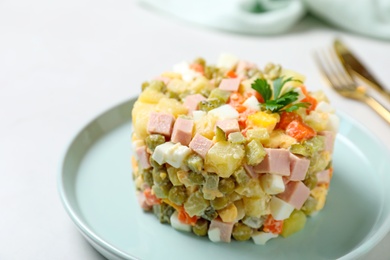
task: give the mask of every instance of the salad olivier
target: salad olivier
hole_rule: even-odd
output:
[[[191,232],[199,236],[207,236],[212,242],[230,242],[232,238],[240,241],[252,239],[256,244],[264,244],[269,240],[278,236],[287,237],[303,229],[308,216],[312,216],[324,207],[332,174],[332,152],[339,121],[323,91],[310,92],[305,88],[303,75],[270,63],[262,69],[252,63],[241,60],[231,55],[223,54],[216,65],[211,65],[201,58],[175,65],[172,71],[165,72],[154,79],[142,84],[142,91],[132,110],[133,128],[132,140],[135,152],[132,159],[134,180],[139,203],[143,210],[152,212],[161,223],[168,223],[177,230]]]

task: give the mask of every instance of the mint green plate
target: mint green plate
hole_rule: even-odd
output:
[[[59,192],[65,208],[73,221],[84,236],[97,250],[109,259],[219,259],[354,259],[365,254],[385,236],[390,228],[390,154],[374,136],[359,124],[341,113],[341,121],[340,132],[337,138],[334,159],[334,173],[326,206],[319,214],[309,219],[304,230],[286,239],[280,238],[269,241],[266,246],[255,245],[252,241],[241,242],[233,241],[229,244],[213,243],[206,238],[197,237],[193,234],[176,231],[168,225],[160,224],[152,214],[145,213],[139,208],[135,195],[135,190],[132,180],[130,157],[132,153],[131,136],[131,111],[135,98],[109,110],[95,119],[80,131],[69,146],[63,160],[58,180]]]

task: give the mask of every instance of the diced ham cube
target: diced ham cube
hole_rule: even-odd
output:
[[[328,184],[330,181],[330,170],[328,169],[326,170],[321,171],[317,173],[316,174],[317,180],[317,184]]]
[[[220,221],[222,220],[215,219],[210,222],[210,226],[208,232],[209,239],[214,242],[225,242],[230,243],[231,239],[232,230],[233,230],[234,223],[227,223]]]
[[[208,151],[209,151],[213,144],[213,142],[207,138],[197,133],[192,140],[189,145],[189,147],[193,150],[203,158],[205,158],[206,155]]]
[[[309,160],[305,158],[301,158],[291,153],[290,154],[290,181],[299,181],[304,180],[310,164],[310,160]]]
[[[139,163],[139,164],[143,169],[147,169],[151,167],[149,160],[149,154],[147,153],[146,146],[141,146],[136,148],[136,153]]]
[[[333,152],[335,137],[335,133],[331,131],[322,131],[318,133],[318,134],[325,137],[325,151]]]
[[[290,161],[289,157],[290,153],[288,150],[282,149],[269,148],[265,148],[266,153],[267,153],[263,160],[259,165],[255,166],[254,167],[254,171],[257,173],[268,173],[277,174],[283,176],[289,176],[290,174]]]
[[[222,79],[222,80],[219,86],[220,89],[223,90],[234,92],[238,91],[240,85],[241,79],[239,78],[229,78],[227,79]]]
[[[151,134],[161,134],[167,137],[171,136],[173,126],[175,119],[171,114],[162,113],[156,112],[151,112],[147,127],[147,131]]]
[[[225,133],[226,137],[227,136],[231,133],[235,132],[239,132],[240,130],[239,124],[237,119],[223,119],[225,120],[221,120],[217,121],[216,126],[220,127]]]
[[[246,172],[248,174],[253,178],[258,178],[259,176],[259,174],[254,172],[254,167],[249,165],[245,163],[244,165],[243,165]]]
[[[193,111],[198,109],[198,106],[201,101],[206,100],[206,99],[203,95],[199,94],[192,94],[194,95],[189,95],[185,97],[183,105],[188,109],[189,113],[190,113]]]
[[[172,133],[171,140],[172,142],[177,143],[188,146],[190,142],[192,137],[192,133],[194,124],[193,120],[187,119],[186,119],[179,117],[175,122]]]
[[[285,191],[282,193],[277,195],[279,198],[292,205],[297,209],[300,210],[303,205],[309,196],[310,194],[310,190],[303,182],[299,181],[291,181],[286,184],[286,186]]]
[[[239,73],[246,70],[254,68],[256,68],[256,65],[252,63],[246,61],[240,60],[237,65],[236,70],[237,73]]]
[[[137,197],[138,202],[140,206],[143,210],[148,211],[152,209],[152,208],[153,207],[146,203],[146,198],[143,192],[138,192]]]

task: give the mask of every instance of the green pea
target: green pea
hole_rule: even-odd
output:
[[[312,174],[314,173],[310,174],[307,174],[306,179],[303,181],[306,186],[311,190],[315,188],[317,184],[318,181],[317,180],[316,174]]]
[[[210,99],[204,100],[199,103],[199,109],[207,112],[218,107],[222,104],[220,100],[216,98],[214,98]]]
[[[251,228],[246,225],[242,223],[239,222],[234,225],[232,234],[234,239],[240,241],[250,240],[253,230]]]
[[[224,194],[229,194],[233,192],[235,188],[235,182],[233,178],[229,177],[230,178],[221,178],[219,182],[218,187],[219,191],[223,193]]]
[[[214,199],[215,200],[210,201],[212,207],[217,210],[220,210],[226,207],[229,203],[229,199],[226,197],[220,197],[218,198],[218,197]]]
[[[192,228],[193,233],[199,236],[206,236],[207,234],[209,223],[207,220],[201,218],[199,219],[198,219],[196,223]]]
[[[168,174],[166,170],[161,168],[161,169],[154,168],[152,172],[153,178],[154,183],[158,185],[162,185],[168,182],[170,182],[169,179]]]
[[[192,185],[202,185],[204,183],[204,179],[203,175],[195,172],[190,171],[188,176],[189,180]]]
[[[174,213],[175,209],[167,204],[163,203],[162,204],[154,205],[153,208],[153,212],[155,216],[159,219],[160,223],[170,223],[170,218],[173,213]]]
[[[156,196],[156,197],[161,199],[168,198],[169,192],[171,190],[172,186],[173,185],[169,182],[162,185],[153,185],[152,189]]]
[[[161,144],[165,143],[165,137],[163,135],[157,134],[152,134],[148,136],[147,136],[145,140],[145,142],[148,148],[152,151],[154,151],[157,146]]]
[[[149,170],[143,170],[142,175],[143,173],[143,178],[144,182],[150,186],[151,187],[152,187],[154,183],[153,178],[152,171],[148,169]]]
[[[177,205],[180,206],[186,201],[187,197],[186,188],[183,186],[175,186],[171,188],[168,195],[168,199]]]
[[[306,200],[306,201],[302,207],[301,210],[302,211],[307,215],[311,215],[312,214],[316,211],[317,201],[316,199],[311,196]]]
[[[194,153],[190,155],[189,155],[186,160],[186,163],[190,170],[197,173],[201,173],[203,168],[204,162],[203,158],[198,155]]]

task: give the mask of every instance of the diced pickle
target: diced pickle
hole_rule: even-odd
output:
[[[290,147],[290,151],[291,153],[301,155],[307,157],[311,156],[312,153],[311,152],[310,148],[303,145],[304,144],[297,143],[299,144],[294,144]]]
[[[250,129],[246,132],[246,136],[248,140],[249,141],[256,140],[261,142],[269,139],[269,134],[266,128],[253,128],[255,129]]]
[[[184,184],[182,183],[181,183],[178,177],[177,173],[179,170],[179,169],[172,167],[168,167],[167,170],[169,178],[169,179],[174,186],[180,186]]]
[[[248,165],[256,165],[260,163],[264,158],[266,154],[266,153],[262,145],[259,141],[255,140],[251,140],[245,147],[245,151],[246,161]]]
[[[186,188],[183,186],[175,186],[171,188],[168,195],[168,199],[177,205],[180,206],[186,201],[187,197]]]
[[[170,218],[173,213],[174,213],[175,209],[167,204],[163,203],[162,204],[158,204],[153,206],[153,212],[158,219],[159,219],[160,223],[170,223]]]
[[[226,141],[226,135],[224,131],[218,126],[216,126],[216,130],[215,141],[218,142]]]
[[[214,219],[218,216],[218,214],[214,208],[210,206],[208,207],[207,207],[202,216],[202,218],[203,218],[210,221]]]
[[[151,187],[152,187],[154,182],[153,183],[153,178],[152,171],[148,169],[149,170],[145,170],[145,168],[142,173],[143,179],[145,183]]]
[[[149,82],[145,81],[147,82],[143,82],[141,86],[141,90],[143,91],[149,86]]]
[[[244,144],[246,141],[245,137],[243,136],[241,132],[233,132],[228,135],[228,140],[230,143],[237,144]]]
[[[162,185],[170,181],[169,180],[168,174],[165,169],[160,169],[154,168],[152,172],[153,176],[153,180],[155,184],[160,185]]]
[[[284,220],[283,225],[283,229],[281,234],[283,237],[287,237],[299,231],[304,228],[306,221],[306,216],[302,211],[294,210],[291,214],[289,218]]]
[[[301,209],[306,215],[310,215],[316,212],[317,202],[317,200],[311,196],[306,200],[306,201],[302,207]]]
[[[205,211],[209,205],[209,202],[203,198],[203,194],[199,191],[195,191],[197,192],[192,193],[184,204],[184,207],[186,211],[191,217],[197,215],[195,216],[200,216],[204,214]]]
[[[190,155],[189,155],[186,160],[186,163],[190,170],[194,171],[192,172],[201,173],[202,171],[204,162],[202,158],[198,155],[194,153]]]
[[[196,223],[192,228],[193,233],[199,236],[206,236],[207,234],[209,223],[207,220],[201,218],[199,219],[198,219]]]
[[[163,135],[157,134],[152,134],[148,136],[147,136],[145,140],[147,147],[152,151],[154,151],[156,147],[157,146],[161,144],[165,143],[165,137]]]
[[[312,173],[308,174],[307,173],[305,180],[303,181],[306,186],[311,190],[316,187],[317,183],[317,179],[316,174]]]
[[[149,84],[148,88],[151,89],[152,89],[159,92],[165,92],[166,88],[166,87],[165,83],[159,80],[152,80]]]
[[[232,92],[224,90],[217,88],[215,88],[210,92],[209,99],[213,99],[214,98],[220,100],[220,102],[224,104],[225,103],[227,102]]]
[[[234,239],[239,241],[243,241],[248,240],[250,239],[253,231],[250,227],[242,223],[239,222],[234,225],[232,233]]]
[[[299,154],[304,156],[306,157],[310,157],[314,156],[317,152],[324,150],[325,144],[325,138],[322,136],[318,135],[314,137],[308,140],[307,140],[300,144],[293,144],[290,149],[291,152],[295,154]]]
[[[227,178],[221,178],[221,180],[219,182],[218,187],[219,191],[223,193],[224,194],[229,194],[233,192],[235,188],[235,182],[233,178],[231,177]]]
[[[221,101],[219,99],[213,98],[214,99],[209,99],[201,101],[199,104],[199,109],[207,112],[218,107],[222,105]]]
[[[235,176],[236,182],[240,185],[244,185],[248,183],[250,179],[250,178],[246,172],[243,167],[239,167],[233,174],[234,178]]]
[[[204,74],[207,79],[211,79],[217,77],[219,73],[219,69],[217,67],[213,66],[206,66],[205,69]]]
[[[172,184],[169,182],[162,185],[153,185],[152,189],[157,198],[164,199],[164,198],[168,198],[169,192],[172,187]]]
[[[242,221],[243,223],[252,228],[258,229],[259,228],[263,225],[264,221],[264,218],[262,217],[252,217],[246,216]]]
[[[193,61],[193,63],[198,64],[204,67],[205,65],[206,67],[206,62],[204,58],[199,57],[197,58]]]
[[[214,197],[220,197],[223,195],[218,189],[219,183],[219,179],[218,175],[211,173],[209,173],[205,175],[205,182],[203,186],[202,192],[205,199],[212,200],[216,198]]]

